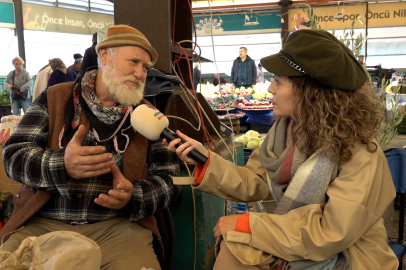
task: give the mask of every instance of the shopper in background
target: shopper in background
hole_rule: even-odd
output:
[[[193,78],[194,90],[196,91],[198,90],[197,87],[200,82],[201,78],[201,73],[199,69],[199,62],[195,63],[195,68],[193,70]]]
[[[88,68],[91,67],[97,67],[98,65],[97,60],[98,56],[95,48],[97,44],[97,32],[93,34],[92,39],[92,46],[85,50],[84,57],[82,63],[81,70],[82,72]]]
[[[69,69],[67,69],[64,63],[61,59],[57,58],[55,58],[49,60],[49,64],[51,67],[53,71],[50,76],[47,86],[48,87],[64,82],[75,81],[77,75],[73,70]]]
[[[214,74],[215,79],[214,77],[212,84],[213,83],[214,86],[217,86],[219,83],[219,76],[216,72],[216,74]],[[226,84],[227,82],[224,78],[220,77],[220,84]]]
[[[48,82],[53,69],[51,67],[48,63],[47,65],[40,69],[40,70],[36,76],[35,81],[32,101],[33,101],[39,96],[41,92],[47,88]]]
[[[257,77],[256,82],[259,83],[265,83],[265,81],[264,72],[263,72],[261,63],[259,63],[257,69]]]
[[[383,120],[384,111],[368,81],[366,72],[350,50],[332,34],[321,30],[301,30],[292,33],[279,53],[260,59],[263,67],[277,77],[267,90],[273,94],[273,112],[278,118],[260,147],[253,152],[245,167],[239,167],[213,152],[207,151],[203,145],[177,131],[178,136],[187,142],[175,148],[181,139],[174,140],[167,146],[185,162],[194,162],[186,155],[193,149],[199,150],[210,158],[204,166],[197,164],[194,188],[230,200],[242,202],[258,201],[272,195],[278,205],[273,213],[251,213],[221,217],[213,229],[215,238],[219,236],[215,250],[218,254],[214,270],[305,269],[319,270],[336,269],[345,270],[398,269],[398,259],[389,246],[387,234],[382,216],[395,197],[396,193],[386,158],[376,139],[377,131]]]
[[[358,59],[359,62],[362,66],[364,64],[364,60],[365,56],[364,55],[360,55]]]
[[[231,76],[230,81],[232,85],[239,89],[242,85],[246,88],[253,87],[256,83],[257,75],[257,71],[255,61],[248,56],[246,47],[241,47],[239,50],[239,56],[234,60],[233,65],[231,72]]]
[[[20,115],[20,109],[24,109],[23,110],[25,114],[30,104],[31,95],[32,87],[32,78],[28,72],[25,68],[23,68],[24,61],[21,57],[17,56],[11,61],[15,69],[8,74],[5,83],[6,87],[10,90],[10,101],[13,115]]]
[[[77,74],[81,73],[81,68],[83,56],[81,54],[77,53],[73,55],[74,60],[74,64],[73,64],[67,68],[72,70]]]

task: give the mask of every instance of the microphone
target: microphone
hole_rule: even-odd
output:
[[[179,138],[173,131],[168,128],[169,122],[166,116],[154,107],[146,104],[143,104],[136,107],[131,116],[131,124],[135,131],[139,132],[142,135],[150,140],[155,141],[161,138],[165,138],[169,142]],[[194,149],[187,155],[201,165],[205,165],[208,158],[199,151]],[[182,139],[180,143],[176,144],[176,148],[186,142]]]

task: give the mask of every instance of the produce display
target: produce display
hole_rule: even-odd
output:
[[[206,99],[211,108],[215,110],[222,110],[227,108],[229,109],[233,109],[236,105],[235,100],[230,96],[223,96],[223,100],[220,95],[215,95],[210,98]],[[223,101],[224,99],[224,103]]]
[[[241,88],[235,88],[233,92],[233,95],[235,98],[239,96],[244,96],[244,97],[248,96],[252,96],[251,95],[253,91],[254,90],[250,87],[246,89],[243,85]]]
[[[252,89],[251,87],[247,88],[243,87],[232,89],[230,84],[224,85],[219,85],[215,86],[209,82],[206,84],[199,84],[198,89],[201,89],[201,94],[205,97],[212,109],[217,110],[221,110],[236,108],[246,110],[268,110],[273,108],[270,99],[273,95],[268,92],[268,84],[258,83]],[[222,101],[221,96],[223,96],[224,102]]]
[[[244,99],[244,98],[241,97],[236,99],[237,103],[237,108],[244,110],[259,110],[272,109],[273,107],[273,105],[268,101],[251,100],[249,101]]]
[[[252,99],[263,100],[269,100],[272,96],[272,94],[268,92],[268,87],[270,87],[266,84],[261,83],[257,83],[254,88],[252,92]]]
[[[245,116],[245,113],[228,113],[230,114],[222,115],[217,115],[219,119],[226,119],[230,118],[233,119],[237,118],[241,118]]]
[[[258,132],[253,130],[249,130],[242,136],[236,139],[237,142],[241,142],[244,144],[244,148],[251,149],[255,149],[261,146],[265,137],[266,136],[260,137]]]

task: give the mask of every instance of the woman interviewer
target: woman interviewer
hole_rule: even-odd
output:
[[[328,32],[317,30],[302,30],[292,33],[280,53],[261,59],[261,65],[277,76],[268,89],[273,95],[274,113],[278,118],[260,148],[254,151],[245,167],[239,167],[206,150],[201,144],[178,132],[179,136],[188,142],[175,149],[178,139],[170,143],[167,147],[186,162],[193,162],[186,154],[194,148],[210,156],[205,166],[198,165],[195,181],[195,188],[226,199],[248,202],[264,199],[271,194],[278,204],[274,214],[253,213],[221,217],[214,229],[214,234],[218,239],[217,251],[218,255],[214,269],[350,269],[355,270],[396,269],[398,264],[396,257],[387,244],[387,235],[382,216],[395,196],[395,191],[385,157],[375,138],[377,129],[383,118],[383,109],[371,89],[364,70],[347,47]]]
[[[6,87],[10,89],[10,101],[12,110],[14,115],[20,115],[20,109],[22,108],[25,114],[30,104],[32,84],[32,78],[28,72],[24,67],[23,69],[24,60],[20,57],[16,56],[12,61],[13,65],[14,65],[15,69],[10,72],[7,76],[5,83]]]

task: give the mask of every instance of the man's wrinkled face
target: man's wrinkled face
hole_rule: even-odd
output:
[[[148,52],[140,47],[132,46],[124,46],[122,47],[118,47],[112,51],[108,52],[107,61],[102,70],[102,79],[107,88],[109,93],[114,100],[120,104],[127,106],[132,105],[137,105],[142,100],[144,92],[145,83],[147,72],[152,66],[151,58]]]

